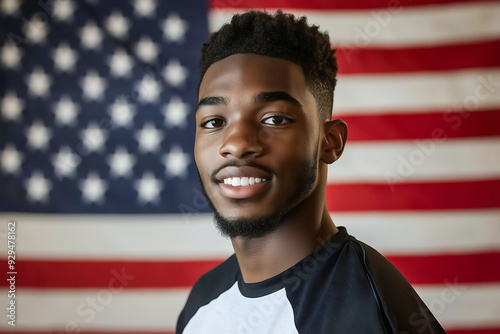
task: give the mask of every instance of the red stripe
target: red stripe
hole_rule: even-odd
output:
[[[339,74],[352,74],[410,72],[451,70],[468,68],[483,67],[496,67],[500,66],[500,40],[495,40],[455,45],[398,49],[382,48],[364,48],[363,46],[351,48],[338,48],[337,55],[339,66]]]
[[[433,255],[411,256],[401,256],[393,255],[387,257],[402,273],[412,284],[447,284],[452,285],[455,283],[483,283],[500,282],[500,266],[492,264],[496,264],[500,263],[500,252],[487,252],[489,253],[466,254],[447,254]]]
[[[248,9],[252,8],[259,9],[274,9],[281,8],[285,10],[290,9],[330,10],[380,9],[389,8],[395,9],[401,7],[414,7],[418,6],[442,4],[462,3],[466,2],[475,3],[479,1],[467,0],[420,0],[416,1],[408,0],[396,0],[392,1],[384,0],[360,0],[356,1],[334,0],[313,0],[309,1],[297,0],[209,0],[209,7],[213,9],[221,8],[226,9]],[[496,0],[484,0],[481,2],[493,2]]]
[[[450,329],[446,328],[446,330],[447,334],[500,334],[500,328],[482,328],[473,329],[475,328],[469,329]]]
[[[77,261],[55,261],[24,260],[16,262],[17,275],[16,280],[16,287],[41,287],[64,288],[93,288],[102,287],[119,288],[167,287],[171,288],[184,287],[191,287],[200,276],[219,264],[222,260],[196,261],[171,261],[167,262],[153,261]],[[0,286],[7,286],[7,279],[1,279]],[[3,267],[7,267],[5,259]]]
[[[410,210],[432,210],[463,209],[500,208],[500,179],[463,182],[419,183],[391,183],[394,179],[388,178],[388,183],[362,183],[328,184],[326,192],[326,201],[330,212],[349,211],[387,211]]]
[[[153,262],[149,261],[139,262],[97,261],[52,261],[24,260],[17,263],[18,273],[15,287],[74,288],[101,288],[106,287],[119,289],[123,288],[190,288],[200,276],[221,262],[222,260],[174,262]],[[500,252],[491,252],[476,254],[409,256],[399,256],[393,255],[387,257],[405,276],[413,284],[441,284],[446,282],[471,283],[500,282],[500,268],[490,263],[500,263]],[[0,286],[7,286],[7,280],[0,281]]]
[[[424,113],[375,115],[357,115],[353,116],[345,115],[338,116],[347,123],[349,131],[348,137],[348,141],[398,140],[423,139],[462,138],[500,136],[500,109],[490,110],[470,112],[464,110]]]

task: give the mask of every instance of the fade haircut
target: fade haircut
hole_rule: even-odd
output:
[[[336,78],[338,67],[335,51],[331,49],[330,41],[328,33],[319,31],[319,27],[315,25],[309,26],[306,17],[297,18],[292,14],[286,14],[279,10],[273,15],[260,11],[251,11],[233,16],[231,22],[223,25],[217,32],[213,33],[209,41],[203,44],[201,51],[201,58],[199,63],[200,83],[209,67],[216,62],[235,54],[254,54],[279,58],[293,62],[302,67],[307,86],[317,102],[320,119],[332,119],[333,93],[336,83]]]

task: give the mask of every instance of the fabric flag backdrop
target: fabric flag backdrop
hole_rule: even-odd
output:
[[[335,93],[334,114],[349,123],[349,139],[343,157],[330,168],[327,202],[335,222],[388,257],[406,276],[449,333],[500,333],[500,82],[500,3],[493,1],[439,0],[378,0],[340,1],[262,0],[164,1],[146,0],[122,1],[30,1],[0,0],[0,211],[0,241],[4,277],[0,280],[1,333],[174,333],[176,319],[196,278],[233,253],[229,241],[217,235],[207,206],[200,192],[192,154],[199,48],[208,36],[235,13],[250,8],[282,9],[303,15],[329,32],[340,63],[338,88]],[[9,289],[7,259],[8,221],[16,221],[15,274],[16,327],[8,324]]]

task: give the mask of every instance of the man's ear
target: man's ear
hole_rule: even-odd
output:
[[[320,155],[322,161],[327,164],[330,164],[337,160],[341,155],[344,149],[348,134],[347,124],[342,120],[338,119],[336,120],[330,121],[323,123],[324,138],[322,144],[322,149]]]

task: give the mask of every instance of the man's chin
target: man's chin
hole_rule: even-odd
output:
[[[227,218],[221,215],[218,211],[214,211],[214,220],[215,224],[222,235],[231,238],[241,237],[244,238],[260,238],[276,230],[279,226],[282,219],[281,215],[270,216],[248,217],[243,216]]]

